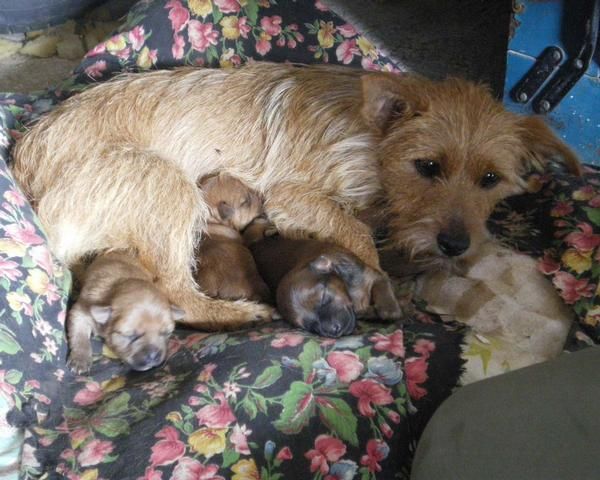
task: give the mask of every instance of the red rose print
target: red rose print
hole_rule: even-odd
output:
[[[282,30],[281,26],[282,20],[281,16],[275,16],[269,17],[267,16],[262,18],[260,23],[262,28],[268,35],[272,36],[276,36],[280,34]]]
[[[114,447],[112,443],[108,441],[103,441],[95,439],[86,444],[84,448],[78,457],[79,464],[84,467],[98,464],[104,460],[104,458],[112,452]]]
[[[600,235],[594,234],[592,226],[587,223],[578,223],[579,232],[572,232],[565,237],[565,241],[571,246],[575,247],[578,251],[590,251],[600,245]]]
[[[560,268],[560,263],[554,260],[549,253],[545,252],[543,257],[538,266],[539,271],[546,275],[550,275],[556,273]]]
[[[405,353],[403,334],[402,330],[397,330],[389,335],[385,335],[378,333],[368,339],[376,344],[374,348],[379,351],[385,351],[399,357],[404,357]]]
[[[311,461],[310,471],[313,472],[319,471],[323,475],[327,474],[329,470],[329,466],[328,462],[337,462],[346,452],[346,447],[342,441],[328,435],[319,435],[315,440],[315,448],[305,453],[305,457]]]
[[[377,405],[386,405],[393,402],[393,398],[390,389],[373,380],[368,379],[355,382],[350,385],[349,390],[352,395],[358,398],[358,408],[361,415],[368,417],[373,417],[376,411],[372,408],[372,404]]]
[[[431,352],[435,351],[436,346],[431,340],[425,339],[418,339],[413,347],[414,352],[419,354],[425,357],[429,357]]]
[[[236,418],[231,410],[226,398],[222,392],[218,392],[215,396],[215,398],[219,403],[219,405],[208,405],[200,409],[196,414],[199,424],[208,426],[210,428],[225,428],[231,423],[235,422]]]
[[[367,454],[361,457],[361,464],[367,466],[370,472],[374,473],[381,471],[381,465],[378,463],[388,457],[389,451],[389,446],[382,440],[370,439],[367,444],[366,450]]]
[[[219,35],[218,31],[214,30],[212,23],[203,23],[197,20],[190,20],[188,26],[188,36],[193,49],[203,53],[210,45],[216,45]]]
[[[420,386],[419,385],[423,383],[428,379],[427,370],[428,366],[426,357],[414,357],[406,360],[405,365],[405,369],[408,393],[413,399],[418,400],[427,394],[427,390]]]
[[[339,380],[343,383],[349,383],[355,380],[360,374],[364,367],[355,353],[348,351],[339,352],[335,351],[328,354],[326,359],[328,364],[334,369]]]
[[[595,285],[589,283],[587,279],[583,279],[579,280],[568,272],[560,271],[556,273],[552,283],[559,289],[562,297],[567,304],[573,304],[583,297],[589,298],[593,296],[595,288]]]
[[[165,427],[155,434],[155,437],[164,439],[156,443],[152,448],[152,454],[150,459],[153,466],[167,465],[173,463],[183,456],[186,450],[185,444],[179,440],[179,433],[174,427],[168,426]]]
[[[168,17],[171,22],[172,28],[175,33],[177,33],[184,29],[188,23],[190,19],[190,14],[188,10],[182,4],[179,0],[169,0],[164,7],[170,11]]]
[[[294,457],[289,447],[285,446],[287,447],[283,447],[278,453],[277,452],[276,459],[280,461],[285,461],[290,460]]]

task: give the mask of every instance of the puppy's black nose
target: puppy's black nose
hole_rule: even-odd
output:
[[[334,320],[332,321],[325,322],[321,324],[320,331],[321,335],[324,336],[336,338],[341,335],[343,329],[341,323]]]
[[[145,360],[146,365],[153,366],[158,365],[159,362],[160,364],[161,356],[162,358],[161,352],[158,348],[154,348],[152,349],[151,349],[146,353]]]
[[[438,234],[437,239],[438,247],[443,254],[449,257],[458,256],[465,252],[470,246],[470,237],[464,232],[455,233],[453,232],[443,232],[443,231]]]

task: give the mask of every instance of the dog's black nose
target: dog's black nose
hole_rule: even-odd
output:
[[[150,346],[138,352],[134,356],[130,362],[129,362],[133,369],[139,371],[145,371],[157,366],[162,362],[163,358],[163,354],[161,349],[157,347]]]
[[[463,232],[456,234],[457,233],[440,232],[437,237],[438,247],[443,254],[449,257],[459,256],[469,248],[470,244],[470,239],[468,235]]]
[[[325,336],[335,338],[339,337],[342,333],[343,328],[341,323],[335,320],[323,322],[320,327],[320,332],[322,336]]]
[[[154,366],[159,364],[162,356],[161,352],[158,348],[154,348],[149,350],[146,354],[145,359],[145,364],[150,365]]]

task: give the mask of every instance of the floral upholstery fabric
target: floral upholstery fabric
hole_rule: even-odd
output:
[[[332,480],[407,478],[416,441],[433,411],[459,383],[465,353],[484,357],[490,353],[465,341],[465,329],[419,310],[404,325],[362,324],[354,336],[333,340],[318,338],[276,322],[268,327],[229,334],[206,334],[180,328],[171,341],[167,364],[150,372],[134,373],[110,358],[111,354],[95,341],[95,362],[89,376],[73,377],[66,368],[65,312],[71,283],[70,273],[53,258],[35,214],[8,171],[10,147],[24,127],[65,98],[121,71],[189,65],[228,67],[256,60],[335,63],[366,69],[397,70],[395,66],[363,36],[317,0],[146,0],[135,5],[121,31],[89,52],[71,77],[54,89],[33,95],[0,95],[0,308],[3,316],[0,325],[0,429],[18,428],[25,433],[21,472],[22,478],[117,479],[273,479],[308,478]],[[600,175],[590,169],[582,181],[558,175],[541,177],[539,193],[514,200],[500,207],[491,227],[509,243],[543,258],[542,267],[577,314],[581,327],[572,337],[582,343],[598,341],[598,242],[598,186]]]

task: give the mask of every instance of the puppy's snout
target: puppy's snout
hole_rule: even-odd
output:
[[[143,371],[148,370],[154,367],[159,365],[163,360],[163,353],[161,349],[155,346],[150,346],[143,349],[134,355],[133,360],[131,363],[132,368],[139,371]]]
[[[335,338],[340,336],[342,332],[343,328],[341,322],[336,319],[326,322],[321,325],[321,331],[322,335]]]
[[[350,333],[354,330],[356,322],[354,313],[351,309],[347,310],[345,309],[334,312],[329,316],[320,318],[320,322],[318,332],[321,336],[337,338]]]
[[[461,222],[453,222],[447,230],[442,230],[437,237],[437,243],[440,250],[443,254],[449,257],[453,257],[458,256],[467,251],[470,245],[470,238],[463,223]]]

